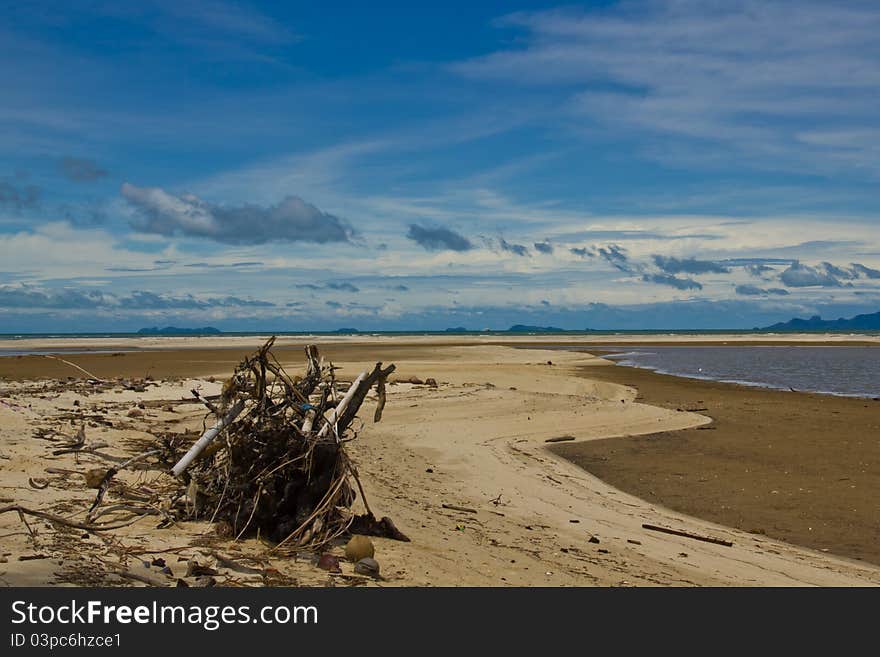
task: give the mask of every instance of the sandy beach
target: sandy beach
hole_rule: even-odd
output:
[[[372,424],[370,401],[359,438],[350,447],[376,515],[387,515],[413,540],[409,543],[375,539],[383,580],[355,576],[347,563],[339,576],[316,569],[311,555],[281,556],[256,539],[234,542],[207,523],[181,523],[159,530],[153,517],[116,531],[87,534],[29,517],[26,527],[15,513],[0,514],[0,581],[11,586],[61,584],[174,585],[195,561],[215,568],[219,585],[520,586],[806,586],[880,585],[875,526],[869,522],[878,484],[867,461],[877,457],[870,439],[825,459],[830,446],[819,438],[842,428],[876,433],[877,409],[857,400],[813,400],[817,397],[752,390],[748,399],[721,386],[710,396],[695,388],[660,388],[640,373],[588,353],[540,349],[540,343],[557,344],[568,340],[527,336],[502,342],[498,337],[356,337],[310,339],[351,378],[378,361],[397,363],[382,423]],[[17,341],[8,348],[75,351],[100,349],[100,353],[60,353],[60,357],[103,379],[117,379],[113,385],[91,393],[83,373],[61,361],[40,356],[0,357],[0,505],[18,504],[76,518],[95,498],[81,474],[102,462],[100,455],[52,455],[53,440],[71,436],[83,421],[88,440],[106,443],[99,451],[120,458],[137,452],[157,435],[201,432],[205,410],[188,391],[217,394],[225,376],[260,341],[259,337],[55,341]],[[856,488],[811,485],[812,497],[803,501],[771,477],[798,451],[824,466],[818,474],[798,467],[798,477],[850,478]],[[846,526],[812,527],[821,540],[810,541],[790,517],[804,510],[817,514],[835,512]],[[275,352],[291,372],[302,368],[302,338],[283,338]],[[707,482],[659,484],[671,472],[701,471],[730,487],[715,485],[710,495],[700,493]],[[765,466],[729,479],[737,448]],[[827,421],[799,445],[778,432],[785,423],[796,436],[820,418]],[[644,523],[733,543],[724,545],[647,530]],[[147,489],[165,473],[147,471],[125,474]],[[788,504],[769,505],[756,491],[775,485]],[[768,425],[743,422],[747,404],[767,404],[757,413]],[[755,445],[772,435],[776,452],[765,460]],[[704,341],[749,343],[755,336],[712,336]],[[756,496],[751,513],[745,512],[737,486]],[[437,388],[404,382],[412,376],[437,379]],[[545,440],[564,436],[576,438],[551,452]],[[625,342],[628,338],[578,340],[580,345]],[[162,559],[173,575],[143,565]],[[821,335],[793,336],[801,343],[822,341]],[[724,412],[726,400],[737,403],[740,414]],[[699,451],[710,440],[721,454]],[[803,488],[807,479],[791,479],[788,484]],[[876,343],[878,338],[851,338]]]

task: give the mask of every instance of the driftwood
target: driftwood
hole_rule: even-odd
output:
[[[645,523],[642,527],[649,530],[665,533],[673,535],[724,546],[729,547],[734,546],[731,541],[704,536],[688,532]]]
[[[355,466],[345,450],[345,444],[357,436],[353,423],[370,390],[376,387],[379,398],[378,418],[385,400],[384,383],[395,365],[383,368],[380,362],[370,371],[364,372],[348,385],[337,380],[335,366],[322,360],[315,345],[306,346],[306,371],[303,377],[291,378],[271,352],[274,336],[252,356],[242,361],[224,387],[214,413],[219,418],[177,462],[171,472],[178,477],[180,499],[187,499],[184,517],[229,523],[236,539],[258,533],[280,547],[316,548],[357,527],[351,507],[359,493],[370,522],[359,521],[358,527],[403,540],[405,536],[389,521],[376,521],[366,499]]]

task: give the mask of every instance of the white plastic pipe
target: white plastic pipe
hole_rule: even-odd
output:
[[[180,476],[191,464],[198,456],[216,437],[223,429],[234,421],[244,408],[245,404],[244,400],[240,400],[214,425],[205,431],[202,435],[190,449],[178,462],[172,469],[172,473],[176,476]]]

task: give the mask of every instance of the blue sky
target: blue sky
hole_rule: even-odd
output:
[[[414,3],[253,3],[218,1],[3,3],[0,30],[0,332],[130,330],[153,325],[211,325],[230,330],[505,328],[515,322],[578,328],[750,328],[798,315],[838,316],[880,311],[880,41],[880,10],[875,3],[663,1],[582,3],[445,3],[429,9]]]

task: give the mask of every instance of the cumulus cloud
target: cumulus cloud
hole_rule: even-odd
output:
[[[139,232],[162,235],[168,237],[179,235],[203,238],[229,244],[261,244],[271,241],[303,241],[321,243],[349,241],[354,231],[345,221],[321,210],[296,196],[288,196],[276,205],[266,207],[253,204],[228,206],[211,203],[191,194],[174,195],[160,188],[141,188],[125,182],[121,189],[122,196],[139,212],[139,219],[132,222],[132,227]]]
[[[462,252],[472,249],[473,245],[467,238],[452,230],[441,227],[434,228],[411,224],[406,236],[410,239],[429,251],[450,250]]]
[[[527,247],[523,245],[510,243],[503,238],[499,238],[499,245],[502,250],[518,256],[525,257],[530,255]]]
[[[762,288],[752,285],[739,285],[735,287],[736,294],[744,296],[761,296],[778,295],[782,296],[789,295],[788,291],[782,288]]]
[[[569,249],[570,254],[571,253],[582,258],[587,257],[591,257],[592,259],[596,255],[592,248],[584,247],[573,247]]]
[[[828,262],[822,262],[820,266],[828,275],[838,279],[850,280],[859,276],[852,271],[838,267]]]
[[[780,274],[780,279],[785,286],[798,288],[818,286],[825,287],[840,287],[842,284],[835,276],[824,270],[795,262]]]
[[[544,241],[542,242],[535,242],[533,245],[536,251],[542,254],[552,254],[554,250],[553,245],[548,241]]]
[[[681,259],[670,256],[654,255],[653,260],[657,267],[666,273],[671,274],[687,273],[692,274],[715,273],[729,273],[729,269],[715,262],[699,260],[694,258],[685,258]]]
[[[598,255],[604,259],[617,269],[629,273],[633,273],[633,267],[629,264],[626,249],[616,244],[611,244],[597,249]]]
[[[762,278],[766,275],[771,273],[775,271],[774,268],[764,264],[754,263],[756,264],[749,264],[745,266],[745,270],[751,275],[755,277]]]
[[[859,263],[851,263],[852,271],[858,276],[864,276],[870,279],[880,279],[880,270],[871,268]]]
[[[94,160],[90,159],[67,156],[60,160],[59,165],[62,174],[69,180],[82,183],[93,182],[108,175],[107,171],[99,166]]]
[[[690,278],[679,278],[673,275],[667,274],[643,274],[642,281],[674,287],[681,290],[696,289],[698,290],[703,288],[702,284]]]

